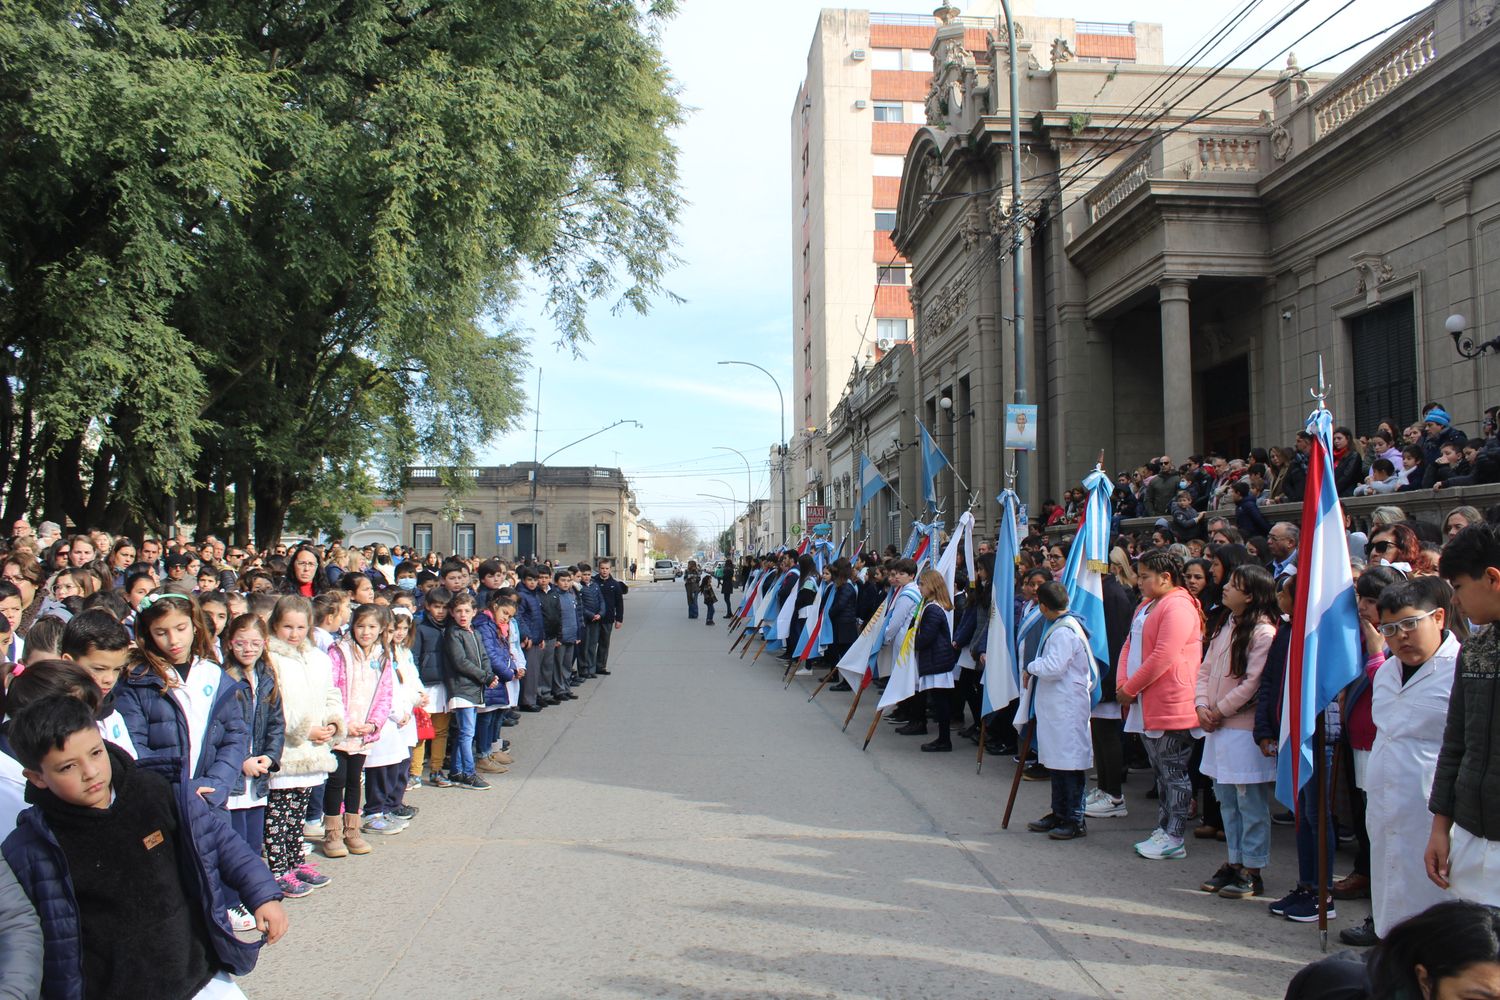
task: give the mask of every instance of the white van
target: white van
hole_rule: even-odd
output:
[[[652,581],[671,580],[675,579],[677,572],[676,563],[669,559],[660,559],[653,562]]]

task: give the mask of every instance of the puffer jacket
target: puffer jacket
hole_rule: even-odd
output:
[[[8,864],[0,860],[0,938],[6,945],[0,952],[0,996],[27,1000],[40,995],[43,965],[43,934],[35,909],[16,879]]]
[[[244,942],[235,935],[228,921],[228,889],[251,911],[283,896],[264,862],[181,777],[185,762],[164,756],[135,762],[116,747],[106,744],[112,762],[116,794],[167,795],[177,818],[182,880],[188,898],[199,903],[212,950],[221,966],[237,976],[248,975],[255,966],[262,942]],[[21,813],[16,830],[6,838],[0,850],[40,917],[45,941],[43,996],[49,1000],[83,1000],[86,994],[79,917],[64,853],[39,807]],[[29,789],[27,801],[35,801],[39,790]]]
[[[519,623],[522,640],[528,640],[533,644],[538,644],[543,640],[544,632],[541,603],[542,590],[529,588],[523,583],[518,590],[518,603],[517,612],[514,620]]]
[[[442,684],[444,680],[442,644],[445,625],[433,621],[424,615],[416,621],[413,654],[422,683],[428,687]]]
[[[273,700],[268,695],[277,688],[275,678],[263,657],[254,666],[254,698],[244,702],[249,740],[249,751],[246,757],[265,756],[271,760],[270,771],[253,779],[248,778],[241,769],[231,793],[232,796],[243,794],[252,779],[254,796],[263,798],[269,793],[269,775],[280,770],[280,761],[284,747],[285,725],[279,690]]]
[[[335,770],[336,762],[331,750],[332,744],[345,733],[341,692],[333,683],[330,660],[309,641],[296,648],[273,636],[267,649],[277,669],[284,725],[284,745],[280,759],[280,772],[287,776],[329,773]],[[311,743],[308,737],[313,728],[327,725],[335,726],[334,737],[323,743]]]
[[[250,697],[249,686],[226,675],[222,677],[196,762],[189,759],[191,745],[186,714],[158,675],[146,666],[139,666],[128,672],[114,690],[116,710],[121,714],[140,759],[163,757],[175,759],[184,769],[180,777],[194,788],[212,787],[206,802],[215,807],[223,807],[249,754],[249,736],[244,704]],[[207,660],[190,669],[188,682],[192,684],[194,671],[202,669]]]
[[[859,633],[859,626],[856,614],[857,590],[851,582],[844,582],[835,586],[827,614],[832,626],[833,643],[837,645],[848,645],[856,641]]]
[[[1202,619],[1199,603],[1185,588],[1177,587],[1157,601],[1144,625],[1142,661],[1133,676],[1127,673],[1131,642],[1128,636],[1121,648],[1116,675],[1116,692],[1138,697],[1145,729],[1169,731],[1195,728],[1198,722],[1194,705],[1202,648]]]
[[[1429,810],[1436,815],[1447,816],[1473,836],[1493,841],[1500,840],[1500,740],[1495,727],[1500,717],[1500,625],[1492,625],[1463,644],[1457,662],[1441,749],[1438,757],[1429,802]]]
[[[957,659],[957,652],[954,648],[946,614],[938,604],[928,603],[923,607],[918,623],[914,644],[918,675],[923,676],[941,675],[952,672]]]
[[[493,677],[483,645],[475,631],[461,628],[456,624],[451,624],[446,631],[444,639],[445,663],[445,680],[450,699],[458,698],[465,699],[475,706],[484,705],[484,690]]]

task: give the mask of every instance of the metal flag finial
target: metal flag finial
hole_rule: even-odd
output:
[[[1015,484],[1018,474],[1016,463],[1013,454],[1010,464],[1005,473],[1006,481],[1006,489],[1014,491]]]
[[[1318,371],[1317,388],[1309,390],[1310,395],[1320,409],[1326,409],[1325,402],[1331,388],[1331,384],[1326,382],[1322,355],[1318,357]]]

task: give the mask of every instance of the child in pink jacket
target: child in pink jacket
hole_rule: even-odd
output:
[[[1134,846],[1140,856],[1153,860],[1173,860],[1186,858],[1183,837],[1192,799],[1189,765],[1196,738],[1200,735],[1194,702],[1202,639],[1202,611],[1197,601],[1184,587],[1184,564],[1180,558],[1158,548],[1142,555],[1138,567],[1142,601],[1133,618],[1130,635],[1122,648],[1117,669],[1117,701],[1128,713],[1124,730],[1141,734],[1156,777],[1159,805],[1158,826],[1148,838]]]

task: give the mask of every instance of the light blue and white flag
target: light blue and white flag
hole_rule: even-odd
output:
[[[918,421],[921,451],[923,497],[928,510],[937,511],[937,499],[935,489],[935,479],[945,467],[950,467],[951,463],[938,447],[924,424]]]
[[[1014,604],[1015,598],[1015,577],[1018,555],[1017,534],[1016,530],[1018,499],[1014,491],[1006,490],[997,498],[1001,506],[1001,520],[998,544],[996,549],[984,667],[982,714],[988,715],[1008,705],[1019,697],[1019,667],[1017,656]]]
[[[858,501],[855,509],[852,528],[856,534],[861,530],[863,513],[865,507],[883,487],[887,489],[889,485],[865,453],[860,453],[859,492]]]

